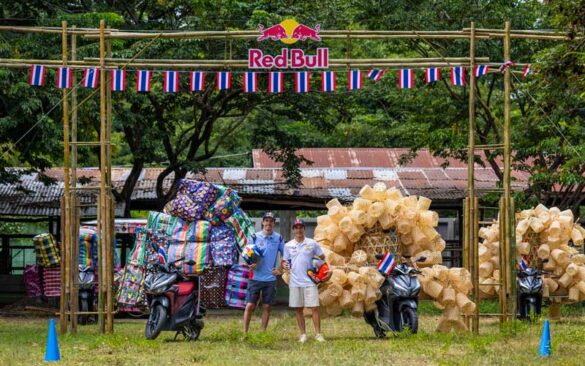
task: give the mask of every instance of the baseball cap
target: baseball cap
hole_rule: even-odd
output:
[[[273,213],[271,212],[265,212],[263,216],[263,220],[269,218],[273,220],[275,220],[275,217]]]
[[[305,225],[304,221],[300,219],[297,218],[293,223],[292,227],[294,228],[294,227],[299,225],[304,227]]]

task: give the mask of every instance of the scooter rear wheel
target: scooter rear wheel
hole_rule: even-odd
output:
[[[406,325],[409,329],[412,334],[417,333],[418,329],[418,317],[417,313],[413,308],[409,307],[404,307],[401,312],[402,320],[402,331]]]
[[[166,319],[167,313],[166,309],[160,304],[156,304],[150,313],[145,329],[145,334],[146,338],[152,340],[156,339],[162,330],[165,319]]]
[[[79,304],[80,310],[80,312],[89,312],[89,305],[87,299],[81,299]],[[89,315],[87,314],[83,314],[78,316],[78,321],[80,325],[85,325],[87,324],[89,319]]]

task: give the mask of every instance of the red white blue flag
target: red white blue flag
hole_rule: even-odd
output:
[[[335,91],[336,87],[336,73],[333,71],[326,71],[322,73],[322,91],[325,92],[331,92]]]
[[[475,77],[480,77],[487,74],[489,71],[489,65],[476,65],[475,68]]]
[[[268,83],[268,91],[271,93],[279,93],[283,92],[284,88],[283,89],[284,73],[282,72],[270,72],[268,76],[269,76]]]
[[[300,71],[302,72],[296,72],[295,75],[295,92],[300,93],[305,93],[309,92],[310,88],[310,73],[305,71]]]
[[[111,73],[111,91],[124,91],[126,87],[126,71],[124,70],[112,70]]]
[[[223,71],[221,72],[217,72],[216,77],[216,86],[217,90],[227,90],[231,88],[231,72],[227,72]]]
[[[532,71],[531,66],[530,64],[527,64],[524,69],[523,72],[523,77],[525,77],[529,75]]]
[[[517,268],[521,270],[526,270],[529,266],[529,260],[528,256],[524,255],[518,262],[518,264]]]
[[[256,72],[244,72],[243,75],[243,80],[242,80],[244,92],[247,93],[253,93],[257,92],[258,82],[258,76]]]
[[[149,70],[138,70],[136,76],[136,91],[139,92],[150,92],[151,84],[151,71]]]
[[[461,86],[465,85],[465,70],[463,66],[456,66],[458,67],[453,67],[451,70],[451,77],[452,85],[457,86]]]
[[[413,88],[414,84],[414,70],[410,69],[401,69],[398,72],[399,81],[398,79],[400,89],[409,89]]]
[[[385,72],[384,70],[378,69],[371,69],[373,70],[369,70],[367,74],[369,78],[375,81],[379,81]]]
[[[205,73],[201,71],[195,71],[190,73],[190,90],[193,91],[203,91],[204,89],[204,85]]]
[[[363,80],[362,79],[362,74],[361,70],[351,70],[349,71],[348,72],[348,90],[355,90],[362,89]]]
[[[164,92],[171,93],[177,93],[179,90],[179,72],[175,71],[164,71],[163,76],[163,84]]]
[[[157,252],[158,258],[160,264],[166,264],[168,260],[168,257],[166,251],[162,245],[161,244],[158,248]]]
[[[97,68],[89,68],[84,70],[83,82],[83,86],[86,88],[90,88],[94,89],[97,88],[99,80],[99,69]]]
[[[45,75],[46,71],[45,66],[41,65],[31,65],[29,81],[30,86],[42,86],[44,85]]]
[[[379,262],[377,267],[379,271],[386,274],[386,275],[390,275],[395,266],[396,262],[394,257],[390,252],[386,252],[383,258]]]
[[[425,71],[425,76],[426,84],[429,84],[434,82],[440,80],[440,69],[438,68],[427,68]]]
[[[67,89],[71,88],[72,76],[72,69],[65,67],[58,67],[57,70],[56,86],[60,89]]]

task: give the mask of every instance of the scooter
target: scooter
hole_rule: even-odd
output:
[[[542,307],[543,287],[542,271],[530,267],[522,269],[518,269],[517,274],[517,300],[518,318],[523,320],[532,321],[534,317],[540,316]]]
[[[376,302],[377,308],[372,311],[364,313],[365,322],[371,325],[377,338],[384,338],[387,331],[398,332],[403,332],[407,326],[411,333],[417,333],[418,329],[418,316],[417,312],[418,304],[418,296],[420,292],[421,286],[417,276],[420,272],[415,267],[403,262],[395,266],[390,275],[386,277],[385,273],[381,272],[385,276],[385,280],[380,289],[382,293],[381,299]],[[416,262],[422,262],[427,259],[424,257],[419,257]],[[379,261],[383,258],[383,254],[377,254],[376,257]]]
[[[79,311],[86,313],[93,309],[95,284],[94,282],[95,278],[95,271],[93,267],[84,265],[79,265]],[[94,318],[88,314],[82,314],[78,316],[78,321],[80,325],[85,325],[89,323]]]
[[[145,329],[145,335],[147,339],[153,340],[157,338],[161,331],[176,331],[175,340],[181,333],[187,341],[198,340],[204,324],[203,318],[206,310],[200,305],[199,288],[199,277],[188,277],[183,274],[180,267],[175,264],[185,258],[181,258],[173,262],[154,264],[144,280],[144,289],[150,313]],[[189,261],[184,263],[190,266],[194,265],[195,261]]]

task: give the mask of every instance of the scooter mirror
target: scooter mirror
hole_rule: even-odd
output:
[[[427,258],[423,256],[419,257],[418,257],[416,261],[419,262],[425,262]]]
[[[192,260],[190,260],[184,263],[187,264],[185,265],[192,266],[196,264],[196,262]]]
[[[548,263],[549,261],[549,259],[542,259],[542,263]]]
[[[377,260],[381,260],[384,256],[385,255],[381,253],[377,253],[376,255],[375,253],[375,257]]]

